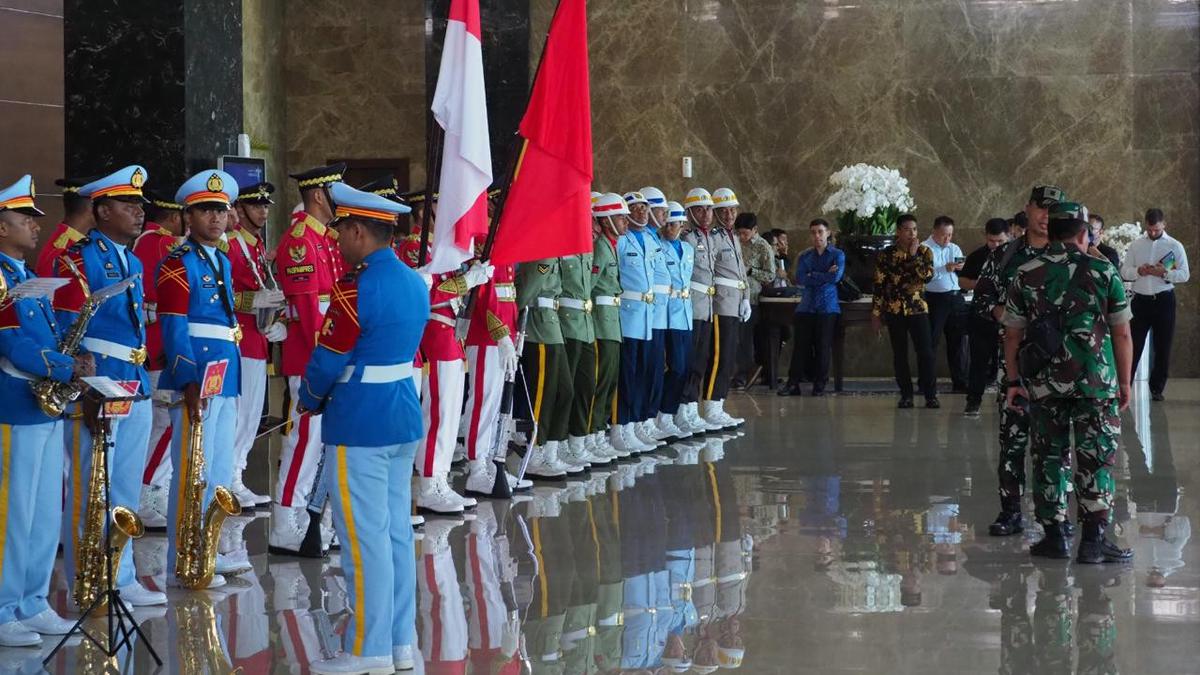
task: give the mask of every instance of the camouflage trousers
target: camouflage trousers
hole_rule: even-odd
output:
[[[1009,409],[1005,404],[1003,389],[999,397],[999,442],[1000,450],[997,470],[998,476],[998,490],[1002,503],[1007,499],[1018,499],[1022,496],[1026,483],[1025,460],[1029,439],[1029,412]]]
[[[1119,405],[1116,399],[1046,398],[1032,403],[1030,411],[1031,451],[1033,460],[1035,517],[1043,526],[1067,521],[1068,484],[1073,478],[1080,517],[1107,520],[1115,485],[1110,469],[1117,449],[1120,431]],[[1075,460],[1074,475],[1069,461],[1073,447]]]

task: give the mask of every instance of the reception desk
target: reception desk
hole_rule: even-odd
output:
[[[845,368],[845,349],[846,327],[853,325],[869,325],[871,316],[871,296],[865,296],[853,302],[840,302],[841,313],[835,327],[832,368],[835,392],[841,392],[843,388]],[[763,320],[780,325],[792,326],[796,307],[800,301],[800,297],[760,297],[759,305]]]

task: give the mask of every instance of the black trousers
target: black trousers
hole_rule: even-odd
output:
[[[1151,392],[1160,393],[1164,392],[1168,376],[1172,342],[1176,316],[1176,299],[1173,289],[1153,295],[1134,294],[1131,304],[1132,313],[1131,330],[1134,348],[1132,369],[1136,373],[1148,334],[1152,340],[1153,352],[1149,382]]]
[[[981,403],[988,383],[996,381],[999,361],[999,328],[996,323],[985,318],[972,315],[969,320],[969,345],[970,353],[967,398],[968,402]]]
[[[918,370],[918,384],[921,394],[927,398],[936,396],[936,383],[930,326],[927,313],[906,316],[896,315],[885,315],[893,356],[893,364],[896,382],[900,389],[902,397],[911,398],[914,392],[908,357],[908,345],[910,338],[917,356]]]
[[[712,333],[710,360],[702,385],[702,400],[724,400],[727,396],[735,367],[735,361],[739,350],[744,348],[739,343],[741,320],[735,316],[715,316],[712,325]]]
[[[823,391],[827,383],[832,357],[835,326],[838,318],[838,314],[796,313],[794,321],[795,340],[788,381],[789,387],[798,384],[802,379],[811,378],[814,393]]]
[[[931,337],[931,348],[936,356],[941,336],[945,334],[949,369],[953,386],[957,389],[967,388],[968,358],[968,350],[966,342],[966,303],[958,291],[939,292],[926,292],[925,298],[929,308],[929,317]]]
[[[744,323],[739,323],[737,328],[738,332],[738,344],[742,346],[737,353],[735,361],[736,365],[732,378],[747,385],[752,384],[749,379],[753,374],[755,369],[760,363],[760,358],[756,336],[757,328],[760,321],[759,307],[755,304],[751,306],[752,310],[750,320]]]

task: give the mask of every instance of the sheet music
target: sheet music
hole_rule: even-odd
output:
[[[99,302],[103,302],[115,296],[124,292],[134,284],[141,275],[139,273],[128,277],[116,283],[98,290],[91,294],[90,298]]]
[[[48,298],[61,287],[69,283],[70,279],[51,277],[29,279],[11,288],[8,293],[9,298],[16,299]]]

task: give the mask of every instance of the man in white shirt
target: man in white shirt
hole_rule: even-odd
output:
[[[1149,384],[1153,401],[1162,401],[1168,376],[1171,347],[1175,324],[1176,306],[1174,286],[1189,280],[1189,268],[1184,246],[1166,233],[1166,223],[1162,209],[1152,208],[1146,212],[1146,234],[1134,241],[1127,250],[1121,269],[1122,279],[1131,282],[1134,295],[1131,304],[1133,314],[1131,329],[1134,346],[1133,370],[1136,374],[1148,333],[1152,334],[1153,354]]]
[[[943,214],[935,219],[931,236],[923,243],[932,251],[934,276],[925,286],[925,298],[928,305],[933,351],[936,356],[939,338],[945,333],[947,344],[947,355],[954,393],[967,392],[968,354],[966,343],[966,325],[967,309],[961,294],[957,272],[964,267],[965,258],[959,246],[953,243],[954,220]]]

